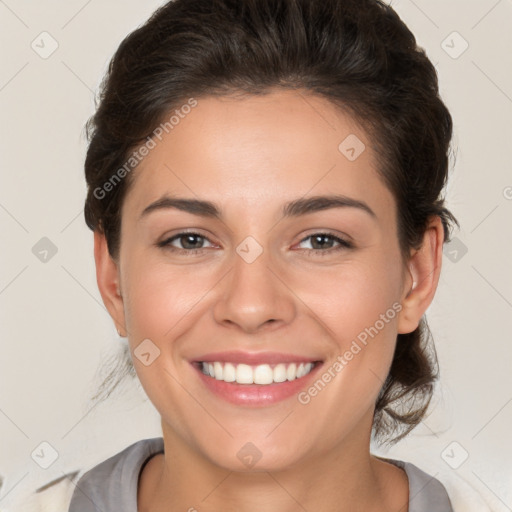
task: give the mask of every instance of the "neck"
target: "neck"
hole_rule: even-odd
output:
[[[317,453],[306,460],[301,458],[300,463],[280,470],[253,470],[245,472],[234,471],[219,467],[177,438],[164,426],[164,454],[153,457],[144,468],[139,485],[138,503],[140,512],[168,512],[172,511],[211,512],[220,510],[238,512],[295,512],[299,510],[320,512],[336,510],[340,512],[379,511],[408,512],[408,481],[405,472],[397,467],[373,457],[369,452],[369,437],[358,442],[351,439],[323,453]]]

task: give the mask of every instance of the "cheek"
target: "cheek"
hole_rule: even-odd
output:
[[[184,266],[172,266],[140,258],[132,258],[125,266],[125,275],[129,276],[125,287],[128,299],[125,308],[128,329],[135,335],[150,338],[161,339],[167,336],[173,336],[173,329],[191,313],[198,302],[207,292],[211,286],[206,275],[198,274],[197,270]]]
[[[400,295],[400,269],[393,254],[384,254],[376,249],[365,253],[364,257],[348,258],[340,265],[318,266],[311,271],[290,267],[281,269],[283,279],[292,292],[288,300],[297,302],[297,296],[308,311],[323,322],[326,330],[343,344],[374,324],[390,308]],[[128,278],[123,287],[126,292],[125,311],[128,330],[137,337],[159,339],[176,336],[187,324],[187,318],[197,317],[202,305],[208,304],[207,295],[223,273],[213,273],[211,267],[196,265],[173,265],[164,263],[160,257],[154,259],[133,250],[124,265],[124,275]]]
[[[342,402],[346,417],[355,415],[351,421],[356,421],[359,415],[372,406],[387,376],[392,361],[397,333],[397,319],[401,309],[400,296],[401,268],[392,255],[387,256],[375,253],[367,258],[348,261],[337,269],[302,278],[302,292],[297,293],[321,321],[331,342],[329,362],[322,373],[321,380],[328,381],[329,390],[324,393],[320,382],[304,399],[308,400],[317,393],[323,396],[313,407],[332,401],[334,411],[338,411]],[[342,420],[335,414],[331,419],[342,429]]]
[[[294,277],[290,287],[295,290],[300,298],[323,323],[330,335],[338,340],[341,348],[350,340],[379,321],[377,326],[382,328],[381,315],[385,315],[386,330],[396,322],[396,310],[400,308],[401,270],[399,266],[382,256],[370,257],[348,260],[335,267],[319,269],[314,272],[303,273]]]
[[[309,278],[304,281],[304,290],[316,290],[307,296],[305,301],[321,320],[332,342],[329,360],[321,372],[317,381],[299,397],[300,403],[309,405],[313,417],[325,417],[326,424],[334,425],[333,432],[341,432],[351,428],[374,406],[376,398],[386,379],[393,357],[397,333],[397,321],[401,306],[399,298],[401,268],[395,263],[376,257],[364,263],[352,263],[327,276],[320,276],[320,280]]]

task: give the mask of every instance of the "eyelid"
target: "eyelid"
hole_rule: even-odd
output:
[[[307,252],[318,254],[328,254],[340,250],[346,250],[355,248],[355,244],[353,243],[352,238],[346,235],[341,235],[337,233],[327,230],[318,229],[304,236],[298,243],[298,245],[312,237],[321,235],[329,237],[339,244],[337,247],[333,247],[326,249],[322,250],[308,249],[301,249]]]
[[[183,249],[171,246],[169,242],[177,240],[181,237],[185,235],[196,235],[206,240],[213,245],[219,245],[212,241],[209,235],[202,233],[200,229],[194,228],[189,228],[191,229],[184,228],[173,234],[168,234],[162,237],[161,241],[157,242],[156,245],[163,248],[170,247],[179,251],[191,252],[196,251],[200,251],[206,248],[194,249]]]
[[[327,255],[341,251],[353,249],[356,248],[351,237],[345,234],[341,235],[328,229],[316,228],[301,238],[298,245],[315,236],[325,236],[330,238],[339,245],[325,249],[298,249],[302,251],[313,256],[313,257]],[[162,240],[156,244],[161,249],[180,254],[190,255],[202,253],[210,247],[206,247],[191,249],[184,249],[171,245],[172,242],[188,234],[197,236],[207,241],[214,246],[217,245],[207,236],[202,233],[200,229],[188,228],[190,229],[183,229],[174,234],[165,236]]]
[[[206,238],[210,238],[212,236],[208,232],[201,228],[196,228],[193,227],[189,228],[180,228],[168,231],[165,235],[162,236],[162,240],[166,240],[170,238],[176,237],[177,235],[188,234],[196,234]]]
[[[341,239],[345,242],[350,244],[354,244],[354,239],[349,235],[343,232],[338,231],[325,228],[313,228],[309,230],[308,229],[305,235],[303,235],[300,241],[302,241],[305,239],[314,235],[327,235],[332,237]]]

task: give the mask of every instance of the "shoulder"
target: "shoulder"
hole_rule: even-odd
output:
[[[76,489],[73,493],[69,507],[69,512],[79,511],[84,512],[100,510],[122,510],[127,512],[136,511],[137,505],[137,495],[138,481],[141,468],[152,455],[163,451],[164,446],[162,437],[145,439],[132,444],[120,452],[105,460],[83,474],[77,483]]]
[[[433,510],[437,512],[453,512],[452,504],[448,494],[442,483],[433,476],[422,470],[410,462],[405,462],[400,460],[378,457],[380,459],[403,469],[407,475],[409,487],[409,512],[429,512]]]
[[[136,480],[140,467],[148,457],[164,449],[162,437],[140,440],[91,468],[84,468],[63,474],[63,476],[45,483],[34,490],[26,489],[15,492],[11,499],[0,503],[0,512],[68,512],[73,503],[77,503],[79,507],[75,510],[82,510],[82,502],[90,506],[91,499],[101,500],[112,491],[117,493],[116,485],[135,484],[134,492],[136,498]]]
[[[492,498],[489,496],[486,488],[482,486],[476,488],[475,483],[471,483],[460,474],[453,470],[451,471],[441,471],[437,474],[437,478],[442,482],[450,497],[453,506],[454,512],[493,512],[494,507],[491,509]]]
[[[492,512],[482,495],[478,492],[456,473],[444,471],[437,471],[433,474],[427,473],[412,463],[394,459],[383,459],[404,469],[409,479],[409,489],[410,495],[409,500],[410,512],[420,512],[434,510],[438,512]]]
[[[156,438],[146,439],[140,440],[130,445],[121,451],[98,464],[84,473],[79,480],[81,487],[92,484],[108,483],[114,473],[122,479],[129,475],[138,477],[138,473],[141,467],[148,458],[157,453],[163,451],[163,438],[158,437]]]
[[[64,474],[63,476],[48,482],[34,490],[24,488],[17,492],[13,488],[14,495],[9,497],[10,498],[5,505],[0,504],[0,512],[60,512],[67,511],[77,482],[83,472],[79,471],[75,471]]]

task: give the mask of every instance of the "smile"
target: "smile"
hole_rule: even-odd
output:
[[[324,363],[324,359],[315,354],[299,354],[267,351],[253,352],[237,350],[222,351],[199,354],[190,361],[200,381],[208,392],[225,402],[244,407],[265,407],[293,398],[307,387],[316,377]]]
[[[261,364],[256,366],[245,364],[239,364],[215,361],[216,362],[200,362],[202,373],[216,380],[230,383],[247,384],[267,385],[300,379],[310,373],[316,362],[300,363]]]

